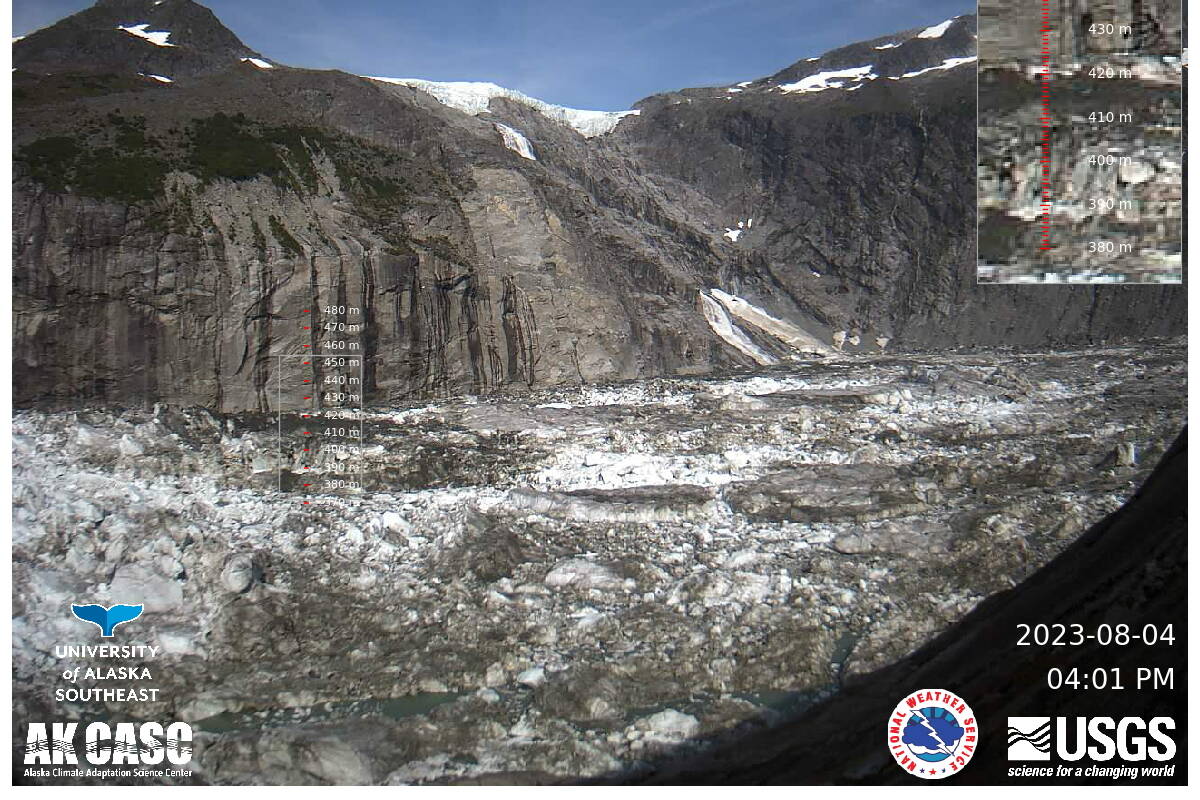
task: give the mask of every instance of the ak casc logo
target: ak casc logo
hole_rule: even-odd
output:
[[[912,693],[899,702],[889,718],[887,729],[887,745],[898,765],[915,777],[930,780],[942,779],[957,773],[969,762],[978,745],[978,727],[974,714],[966,702],[949,691],[924,689]]]
[[[114,605],[108,608],[98,604],[82,605],[72,604],[71,608],[74,616],[81,620],[95,624],[100,628],[102,637],[107,638],[112,637],[115,626],[137,619],[143,612],[144,605]]]

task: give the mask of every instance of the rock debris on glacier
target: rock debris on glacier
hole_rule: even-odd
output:
[[[426,783],[509,773],[578,777],[625,769],[711,734],[761,724],[836,687],[843,677],[890,663],[1043,563],[1129,494],[1182,423],[1183,344],[1164,343],[1147,349],[1115,348],[1039,354],[906,354],[774,367],[756,375],[653,381],[537,392],[526,398],[463,399],[406,410],[371,410],[367,423],[373,490],[361,496],[329,496],[307,507],[273,488],[278,456],[275,421],[256,413],[223,417],[197,410],[17,412],[13,430],[14,665],[19,713],[67,713],[46,706],[49,656],[37,643],[78,634],[60,608],[81,596],[112,603],[132,595],[146,598],[145,637],[166,650],[154,666],[164,700],[125,710],[187,719],[200,730],[196,761],[206,781]],[[303,759],[316,743],[337,759]]]

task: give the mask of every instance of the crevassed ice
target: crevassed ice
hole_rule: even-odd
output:
[[[419,79],[364,76],[371,80],[412,87],[428,93],[444,104],[474,115],[488,111],[491,100],[497,97],[504,97],[533,108],[549,118],[564,123],[588,138],[610,132],[623,117],[640,114],[640,110],[612,111],[601,111],[574,109],[548,103],[490,82],[438,82]]]
[[[783,84],[779,87],[782,91],[790,93],[795,92],[799,93],[821,91],[832,88],[842,88],[847,80],[856,80],[873,79],[877,77],[872,71],[874,65],[865,66],[833,71],[820,72],[793,83]]]
[[[240,59],[243,62],[247,62],[261,69],[273,69],[274,65],[264,60],[253,57],[244,57]]]
[[[956,18],[951,18],[937,25],[926,28],[919,34],[917,38],[938,38],[942,36],[953,23]]]
[[[118,26],[118,29],[148,41],[158,46],[167,47],[172,47],[177,46],[167,41],[170,35],[170,31],[148,31],[149,23],[142,23],[134,26]]]
[[[905,73],[900,76],[890,78],[893,80],[914,77],[936,70],[946,70],[960,65],[977,61],[977,56],[967,57],[947,58],[941,64],[915,71]]]
[[[533,152],[529,141],[522,133],[511,127],[500,123],[493,123],[496,129],[501,135],[505,145],[509,149],[530,160],[537,160]]]

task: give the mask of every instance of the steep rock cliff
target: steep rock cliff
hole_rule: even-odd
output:
[[[732,346],[706,317],[701,292],[720,289],[820,341],[846,330],[850,350],[888,346],[1049,345],[1179,333],[1185,316],[1183,289],[975,286],[973,18],[850,46],[740,86],[687,90],[646,99],[634,115],[579,124],[510,92],[467,111],[436,99],[432,89],[276,65],[250,50],[203,8],[187,0],[106,0],[14,45],[14,321],[16,402],[170,402],[233,409],[272,409],[284,357],[317,345],[331,306],[357,308],[355,345],[364,356],[367,403],[712,370],[807,355],[771,330],[740,318],[730,322],[751,346]]]

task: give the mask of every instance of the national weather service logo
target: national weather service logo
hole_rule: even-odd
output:
[[[912,693],[899,702],[892,713],[887,726],[887,741],[889,749],[898,764],[915,777],[932,780],[945,778],[957,773],[969,762],[978,745],[978,728],[972,709],[961,699],[949,691],[925,689]]]

